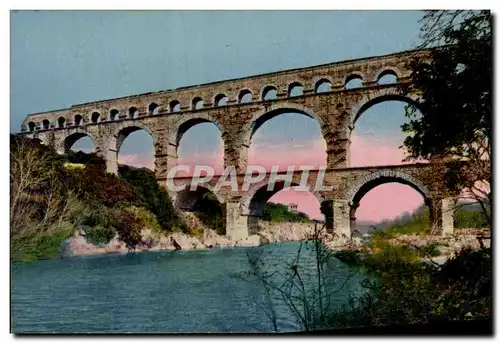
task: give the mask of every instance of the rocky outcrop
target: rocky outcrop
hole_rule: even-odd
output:
[[[119,253],[123,253],[128,251],[128,250],[124,242],[120,241],[117,235],[109,242],[104,245],[95,245],[86,241],[85,237],[78,230],[73,236],[63,242],[61,254],[64,257],[83,255],[102,254]]]
[[[432,244],[436,244],[442,255],[451,255],[459,251],[463,248],[469,247],[476,250],[482,246],[478,237],[485,236],[489,236],[489,230],[479,229],[463,229],[461,230],[456,230],[453,234],[442,236],[403,235],[399,236],[388,241],[391,244],[408,244],[416,247],[420,247]],[[490,247],[491,239],[484,239],[483,244],[486,248]]]

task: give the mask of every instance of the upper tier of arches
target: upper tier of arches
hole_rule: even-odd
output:
[[[313,94],[322,94],[374,86],[391,84],[386,78],[391,76],[396,84],[406,77],[397,67],[385,66],[372,72],[368,75],[357,70],[347,71],[346,75],[334,76],[327,73],[305,77],[301,75],[291,75],[278,83],[267,80],[258,85],[252,82],[251,86],[233,87],[227,90],[220,89],[214,90],[201,88],[199,92],[192,90],[186,95],[181,93],[176,97],[175,93],[168,97],[160,97],[138,103],[127,103],[119,104],[120,99],[107,101],[99,104],[99,108],[94,108],[80,112],[78,110],[66,111],[66,113],[55,113],[56,118],[41,118],[38,122],[33,116],[28,123],[23,124],[22,130],[30,132],[97,124],[108,121],[125,120],[132,120],[162,114],[200,111],[218,107],[249,104],[259,102],[273,101]],[[357,85],[352,86],[352,81],[358,81]]]

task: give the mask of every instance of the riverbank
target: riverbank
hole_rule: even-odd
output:
[[[233,241],[211,229],[203,228],[201,236],[192,236],[182,232],[176,232],[168,234],[157,232],[147,229],[141,230],[142,238],[141,243],[137,245],[134,251],[188,250],[196,250],[238,247],[250,247],[273,243],[309,240],[317,236],[332,251],[344,251],[372,253],[370,246],[371,238],[354,237],[350,239],[343,237],[338,237],[325,232],[318,233],[319,225],[315,228],[315,223],[287,222],[278,223],[263,221],[259,221],[259,232],[249,236],[243,240]],[[441,264],[465,247],[479,248],[481,244],[477,237],[489,235],[489,230],[481,229],[456,229],[453,235],[440,236],[420,235],[415,234],[409,235],[400,235],[389,238],[385,241],[392,246],[405,245],[413,247],[417,250],[432,246],[434,252],[422,259]],[[122,253],[130,252],[125,243],[119,239],[117,234],[108,244],[96,245],[86,241],[84,231],[77,231],[73,236],[63,242],[61,257],[88,255]],[[490,247],[490,240],[483,240],[484,247]],[[193,226],[201,224],[192,221]]]
[[[213,230],[205,228],[202,230],[203,234],[199,237],[190,235],[180,232],[176,232],[167,234],[153,231],[149,229],[144,229],[141,231],[142,239],[141,243],[137,245],[135,251],[183,250],[195,250],[219,248],[242,247],[247,247],[258,246],[266,244],[293,241],[301,241],[313,238],[316,230],[314,223],[289,222],[287,223],[276,223],[261,221],[259,223],[260,228],[258,233],[249,236],[243,240],[233,241]],[[95,245],[87,241],[83,231],[77,231],[73,236],[63,242],[62,253],[60,254],[64,257],[84,255],[127,253],[129,250],[124,242],[120,240],[117,234],[108,244]],[[332,250],[336,250],[349,247],[349,243],[345,240],[335,239],[333,235],[329,234],[324,234],[320,237]],[[356,240],[359,245],[362,241]]]
[[[388,256],[394,254],[401,254],[409,259],[414,259],[439,265],[446,263],[449,259],[455,256],[463,250],[468,248],[475,250],[482,248],[490,248],[491,244],[490,229],[485,228],[481,229],[469,228],[471,229],[455,229],[453,234],[441,236],[437,236],[420,234],[401,234],[384,236],[384,234],[376,233],[372,236],[367,234],[361,248],[357,247],[353,249],[343,249],[336,254],[336,257],[346,263],[355,265],[362,264],[363,259],[370,256],[384,254]]]

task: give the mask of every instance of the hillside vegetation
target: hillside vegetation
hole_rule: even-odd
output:
[[[124,166],[119,169],[120,177],[105,172],[105,162],[94,154],[87,154],[80,152],[67,155],[59,155],[52,149],[41,144],[37,141],[11,135],[10,146],[11,169],[10,176],[10,194],[11,258],[17,260],[27,260],[56,257],[59,253],[62,242],[79,230],[84,233],[87,240],[94,244],[105,244],[117,235],[132,250],[141,240],[141,229],[146,227],[166,233],[179,230],[189,233],[188,229],[174,209],[170,199],[165,191],[160,189],[153,172],[147,169],[140,169]]]
[[[308,215],[300,211],[296,212],[292,212],[288,210],[288,206],[280,204],[269,202],[265,204],[263,220],[273,222],[310,222],[311,220]]]

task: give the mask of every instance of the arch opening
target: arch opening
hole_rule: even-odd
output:
[[[110,116],[110,120],[113,121],[117,120],[118,119],[119,111],[115,109],[112,109],[109,114]]]
[[[381,73],[380,74],[377,79],[377,83],[380,85],[389,84],[393,84],[398,83],[398,77],[396,73],[392,70],[386,70]]]
[[[356,74],[349,76],[345,81],[345,88],[346,90],[350,89],[361,88],[363,87],[363,78],[360,76]]]
[[[277,88],[273,86],[267,86],[263,89],[262,94],[262,99],[263,101],[276,100],[277,98]]]
[[[271,170],[273,166],[277,166],[280,171],[285,170],[291,165],[299,166],[302,165],[309,165],[316,169],[326,166],[327,156],[326,150],[327,150],[326,144],[318,117],[300,110],[288,108],[283,108],[268,112],[258,118],[253,122],[249,136],[248,165],[256,165],[263,166],[267,170]]]
[[[63,117],[59,117],[58,120],[58,127],[60,128],[64,128],[66,125],[66,119]]]
[[[126,165],[138,168],[147,168],[153,171],[155,170],[155,158],[154,139],[148,131],[139,126],[129,126],[120,131],[117,136],[117,156],[118,164]]]
[[[34,122],[30,122],[29,121],[28,126],[30,132],[34,132],[36,129],[36,124]]]
[[[130,107],[128,111],[129,115],[129,118],[133,119],[138,118],[139,118],[140,114],[139,110],[135,107],[133,106],[131,107]]]
[[[214,102],[215,106],[219,107],[222,106],[226,106],[228,101],[228,100],[227,96],[223,94],[219,94],[214,98]]]
[[[75,115],[74,120],[74,124],[75,126],[79,126],[83,124],[83,117],[80,115]]]
[[[297,189],[298,183],[292,183],[289,188],[283,181],[277,181],[274,188],[271,192],[267,190],[267,184],[260,187],[252,196],[248,205],[248,235],[257,234],[264,226],[270,223],[296,222],[303,223],[310,223],[314,221],[324,221],[324,217],[320,209],[321,200],[311,192]]]
[[[322,79],[315,83],[315,92],[318,93],[324,93],[331,92],[332,90],[332,83],[327,79]]]
[[[299,82],[295,82],[291,84],[290,83],[288,90],[288,96],[290,97],[294,97],[303,95],[303,91],[304,87]]]
[[[212,191],[202,186],[197,186],[195,191],[190,191],[190,184],[185,189],[177,193],[175,201],[175,207],[185,212],[190,212],[195,216],[207,227],[215,231],[221,235],[225,235],[226,231],[224,225],[223,210],[222,206],[217,197]]]
[[[44,121],[43,119],[42,126],[44,130],[48,130],[50,127],[50,121],[47,119],[45,119]]]
[[[253,98],[253,95],[251,91],[249,90],[242,90],[239,94],[238,99],[238,103],[242,104],[244,103],[248,103],[252,102]]]
[[[173,113],[180,112],[181,106],[179,101],[175,100],[174,100],[170,102],[169,107],[169,112]]]
[[[192,173],[195,165],[204,165],[213,167],[216,174],[222,174],[224,162],[224,146],[221,133],[217,125],[208,119],[202,118],[198,118],[189,120],[180,125],[176,136],[177,156],[179,164],[190,166],[190,173]],[[180,172],[176,175],[180,176]]]
[[[92,139],[87,133],[77,132],[72,134],[65,138],[64,143],[64,153],[77,152],[91,153],[95,151],[95,145]]]
[[[201,97],[197,97],[193,99],[192,104],[192,110],[199,110],[203,108],[204,103],[202,98]]]
[[[92,123],[98,123],[100,118],[100,113],[96,112],[93,112],[91,116],[91,119]]]
[[[386,177],[371,181],[361,187],[354,197],[350,207],[350,223],[352,236],[364,236],[378,230],[402,233],[417,233],[424,232],[428,233],[431,231],[432,213],[430,200],[424,192],[415,185],[403,179],[393,178]]]
[[[159,112],[159,105],[153,102],[148,107],[149,115],[157,115]]]
[[[350,136],[349,159],[351,167],[391,165],[398,165],[406,163],[402,161],[408,156],[406,149],[402,148],[406,136],[401,127],[407,120],[405,116],[405,109],[408,104],[414,104],[413,100],[397,95],[387,95],[374,98],[363,105],[358,112],[354,114],[353,127]],[[418,111],[417,115],[422,115]]]

